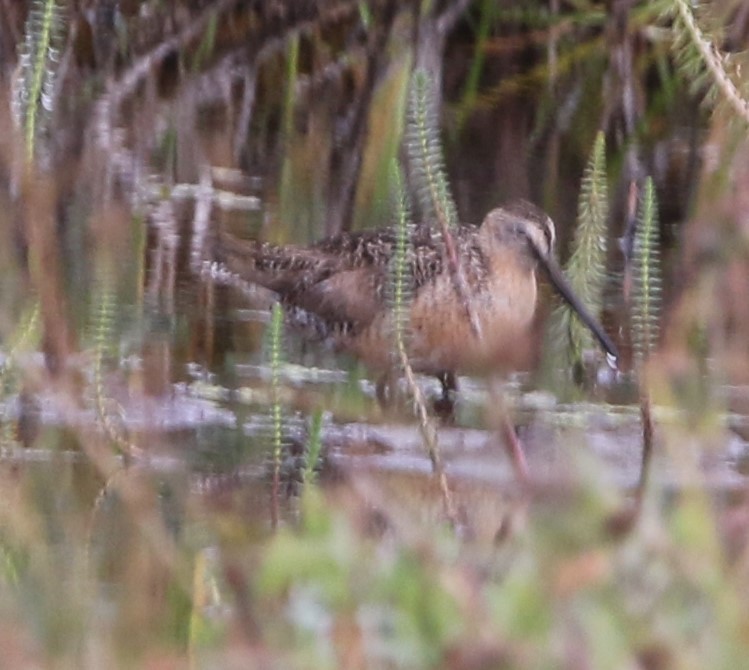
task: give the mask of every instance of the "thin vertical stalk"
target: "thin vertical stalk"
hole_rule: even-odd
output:
[[[396,208],[396,246],[393,265],[391,269],[394,299],[393,311],[395,344],[398,361],[403,370],[407,385],[413,399],[421,435],[429,456],[433,472],[437,479],[442,498],[446,516],[452,526],[457,525],[457,511],[444,468],[439,447],[437,430],[433,419],[429,415],[425,398],[417,382],[407,354],[407,340],[410,305],[408,281],[408,262],[410,238],[405,192],[400,168],[396,160],[391,167],[392,181],[394,185]]]
[[[277,529],[279,518],[280,472],[282,456],[282,410],[280,398],[280,371],[282,360],[283,309],[277,302],[272,308],[269,330],[269,360],[271,375],[271,438],[273,465],[272,494],[271,507],[271,521],[273,530]]]

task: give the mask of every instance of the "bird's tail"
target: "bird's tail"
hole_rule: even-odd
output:
[[[313,283],[319,279],[318,275],[325,274],[328,264],[327,260],[311,250],[291,245],[276,245],[264,242],[242,240],[224,231],[219,231],[216,240],[214,255],[215,261],[246,282],[256,284],[271,290],[283,296],[298,288],[301,282]]]

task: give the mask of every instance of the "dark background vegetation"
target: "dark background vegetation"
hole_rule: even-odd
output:
[[[715,0],[693,9],[681,2],[441,0],[28,1],[0,0],[0,326],[3,384],[0,483],[0,647],[9,666],[602,668],[741,667],[747,663],[748,507],[746,482],[749,349],[749,162],[744,71],[749,12],[743,1]],[[496,396],[483,380],[465,380],[457,426],[438,431],[455,516],[447,523],[444,498],[407,403],[386,414],[375,405],[371,381],[353,364],[283,335],[284,364],[269,362],[267,298],[219,286],[209,271],[217,228],[250,238],[303,243],[340,231],[380,226],[393,220],[389,170],[394,158],[408,162],[402,138],[413,68],[428,73],[437,106],[445,165],[461,221],[478,224],[489,209],[516,197],[540,204],[557,223],[559,256],[566,261],[577,224],[581,180],[597,135],[604,131],[610,208],[602,318],[624,353],[616,376],[594,360],[592,382],[540,393],[536,376],[522,372],[499,384],[515,410],[537,485],[526,491],[512,481],[495,423]],[[659,346],[644,363],[634,358],[628,283],[636,201],[648,176],[656,183],[664,280]],[[636,496],[644,432],[638,399],[655,421],[652,472]],[[525,370],[537,371],[549,298],[545,293]]]

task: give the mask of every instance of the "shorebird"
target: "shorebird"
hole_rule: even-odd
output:
[[[445,242],[436,227],[423,224],[412,228],[403,265],[410,292],[406,319],[408,360],[415,371],[437,376],[443,384],[444,401],[455,388],[455,374],[512,369],[517,361],[517,350],[528,342],[537,302],[537,270],[541,270],[610,356],[618,356],[614,343],[572,290],[553,257],[555,226],[543,211],[527,201],[517,201],[489,212],[480,226],[461,225],[451,233],[465,291],[456,290],[454,271],[445,253]],[[387,228],[336,235],[307,247],[244,241],[222,232],[217,240],[216,259],[243,280],[266,288],[276,293],[294,324],[304,324],[307,337],[310,333],[357,357],[370,369],[388,372],[393,368],[395,318],[389,288],[392,284],[392,261],[396,247],[396,229]]]

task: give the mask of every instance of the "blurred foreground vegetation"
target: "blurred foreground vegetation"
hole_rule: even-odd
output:
[[[742,668],[749,656],[749,492],[746,479],[749,429],[749,154],[745,55],[749,10],[744,2],[573,2],[417,1],[0,0],[0,301],[2,446],[0,453],[0,644],[8,667],[593,668]],[[211,273],[211,244],[218,227],[249,237],[296,243],[392,220],[392,165],[406,161],[414,69],[427,74],[439,128],[430,128],[460,220],[474,222],[505,200],[523,196],[543,206],[557,223],[560,254],[623,351],[618,373],[611,372],[564,320],[551,342],[569,337],[576,361],[557,356],[542,335],[546,301],[522,372],[498,385],[465,379],[456,427],[439,427],[440,457],[428,456],[408,402],[387,414],[377,407],[365,373],[284,333],[278,308],[268,317],[269,297],[217,285]],[[498,404],[513,405],[534,478],[526,488],[511,479],[496,421]],[[429,205],[415,197],[414,216]]]

